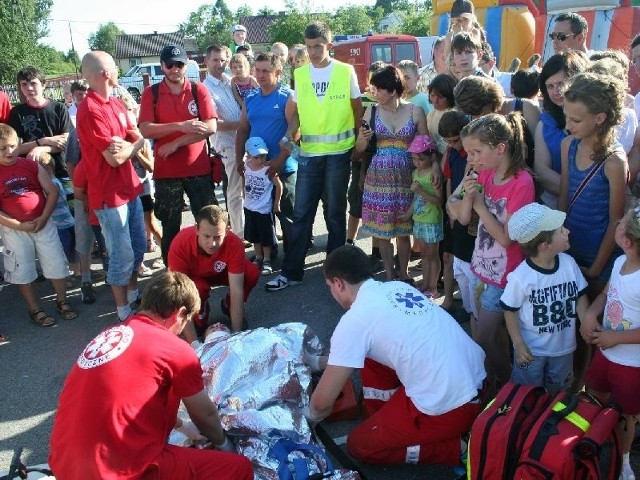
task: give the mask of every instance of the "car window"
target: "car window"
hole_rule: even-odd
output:
[[[372,57],[371,62],[381,61],[385,63],[392,63],[392,53],[391,44],[372,44],[372,50],[371,55]]]
[[[155,66],[153,67],[155,70],[155,76],[164,76],[164,72],[162,70],[161,66]]]
[[[416,53],[416,48],[415,44],[411,43],[397,43],[396,46],[395,59],[396,63],[403,60],[407,60],[416,61],[417,58]]]

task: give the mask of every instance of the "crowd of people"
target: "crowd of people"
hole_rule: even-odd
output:
[[[353,370],[360,370],[367,420],[351,432],[347,444],[351,456],[370,463],[462,463],[466,453],[465,434],[486,400],[508,381],[543,386],[552,392],[586,390],[622,405],[623,480],[634,480],[629,454],[640,409],[640,327],[633,314],[640,308],[640,207],[633,206],[640,163],[639,100],[628,93],[628,68],[640,66],[640,35],[631,41],[631,61],[621,52],[587,50],[587,22],[574,12],[557,15],[551,36],[555,53],[540,67],[538,54],[520,72],[500,72],[470,0],[454,1],[450,33],[435,42],[431,63],[422,69],[406,59],[397,66],[374,63],[368,70],[367,91],[361,94],[354,68],[331,57],[332,33],[323,22],[313,22],[304,29],[304,45],[274,44],[270,52],[252,52],[243,25],[233,26],[231,46],[211,45],[206,52],[207,79],[193,84],[185,76],[188,57],[181,46],[168,45],[159,53],[165,80],[144,90],[139,107],[118,84],[116,63],[108,53],[95,51],[82,58],[83,81],[72,83],[73,110],[43,97],[44,73],[27,66],[16,77],[25,102],[10,109],[0,96],[0,226],[4,245],[4,280],[18,285],[33,324],[48,328],[56,319],[41,309],[30,285],[40,274],[54,283],[58,315],[69,321],[78,315],[65,296],[69,261],[80,282],[83,303],[95,302],[90,258],[96,239],[121,326],[112,327],[92,342],[118,337],[119,349],[98,362],[90,343],[66,382],[52,441],[51,464],[68,478],[103,478],[111,470],[173,479],[187,463],[201,473],[211,467],[211,458],[167,447],[163,439],[175,423],[176,399],[183,399],[197,429],[222,449],[229,449],[214,406],[205,400],[194,353],[174,362],[187,343],[196,348],[209,323],[211,286],[228,285],[228,292],[219,305],[234,333],[247,328],[244,306],[261,275],[272,276],[280,239],[283,253],[280,271],[265,284],[270,293],[301,285],[317,209],[321,201],[328,234],[324,275],[334,299],[348,311],[336,326],[323,375],[306,412],[312,422],[326,417]],[[98,438],[81,425],[79,399],[94,385],[109,386],[110,409],[124,408],[133,387],[118,365],[153,355],[139,338],[168,335],[159,326],[187,340],[166,339],[160,383],[152,376],[135,398],[144,418],[111,419],[104,413],[104,429],[119,434],[138,422],[154,446],[128,465],[97,448],[113,448],[114,438]],[[142,256],[158,243],[168,272],[156,277],[141,297],[137,278],[149,273]],[[92,450],[84,457],[95,477],[78,474],[65,458],[80,444]],[[469,337],[451,317],[456,283],[472,329]],[[212,176],[213,157],[222,160],[226,210],[217,205]],[[224,457],[216,467],[231,465],[228,478],[245,478],[248,466],[238,458]],[[145,406],[165,380],[173,390],[167,403]],[[370,256],[355,246],[358,231],[374,239]],[[197,225],[180,230],[186,196]],[[409,272],[418,266],[422,274],[419,284]],[[164,424],[148,423],[161,410]],[[372,279],[382,269],[385,282]],[[76,424],[73,436],[63,425]]]

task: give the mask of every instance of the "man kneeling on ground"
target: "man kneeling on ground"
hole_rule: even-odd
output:
[[[140,312],[129,317],[126,322],[106,329],[89,343],[70,372],[62,391],[51,437],[51,451],[49,462],[57,478],[68,480],[139,479],[195,480],[209,478],[236,480],[253,480],[252,464],[244,457],[233,453],[233,446],[222,428],[217,408],[209,398],[204,387],[199,359],[191,347],[177,337],[200,307],[198,292],[193,282],[180,272],[165,272],[150,281],[142,297]],[[185,448],[167,444],[167,437],[175,426],[191,437],[205,436],[222,451]],[[192,422],[177,419],[178,406],[182,399]]]
[[[481,410],[480,393],[485,376],[483,352],[448,313],[429,300],[419,291],[405,283],[396,281],[383,283],[371,279],[370,259],[357,247],[347,245],[337,249],[328,256],[324,265],[325,280],[334,298],[347,311],[340,320],[332,336],[328,363],[320,381],[312,396],[308,414],[311,421],[318,421],[327,416],[346,382],[356,369],[360,369],[367,419],[351,431],[346,441],[349,455],[366,463],[378,464],[425,463],[457,466],[467,446],[461,439]]]
[[[229,291],[220,303],[221,311],[231,318],[231,332],[240,332],[245,325],[244,312],[244,303],[261,276],[258,267],[244,256],[244,241],[228,229],[229,221],[228,213],[218,206],[210,205],[202,208],[196,216],[196,225],[182,229],[172,242],[168,257],[168,270],[182,272],[195,282],[201,301],[201,310],[185,328],[184,337],[190,343],[196,340],[196,335],[202,336],[206,329],[210,311],[208,300],[211,286],[229,285]]]

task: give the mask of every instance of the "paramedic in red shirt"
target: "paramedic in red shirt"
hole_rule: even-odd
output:
[[[188,325],[184,333],[185,339],[190,343],[196,340],[196,333],[202,335],[206,328],[209,315],[209,306],[208,299],[211,286],[228,285],[229,291],[221,303],[221,311],[231,317],[232,332],[242,331],[244,321],[244,303],[257,283],[260,275],[259,268],[245,257],[243,241],[228,229],[229,220],[228,213],[215,204],[201,208],[196,217],[196,225],[183,229],[175,238],[169,251],[168,266],[169,270],[183,273],[194,281],[199,292],[202,306],[199,314],[194,316],[194,323]]]
[[[49,463],[57,478],[67,480],[166,480],[203,480],[208,479],[253,480],[251,463],[244,457],[235,453],[235,448],[223,430],[217,409],[204,388],[200,362],[193,349],[177,336],[198,310],[200,305],[197,288],[186,276],[176,272],[165,272],[150,280],[141,299],[141,311],[133,315],[125,322],[109,327],[92,340],[80,355],[66,380],[60,397],[51,437]],[[167,438],[174,426],[191,438],[206,437],[218,450],[187,448],[167,444]],[[178,419],[177,414],[180,401],[184,403],[191,421]]]

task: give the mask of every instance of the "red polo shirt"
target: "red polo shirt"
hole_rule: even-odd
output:
[[[139,120],[139,124],[147,122],[162,124],[196,119],[207,120],[218,117],[214,105],[207,88],[200,83],[197,83],[198,109],[191,93],[191,82],[186,78],[181,93],[173,94],[165,81],[160,82],[158,90],[158,100],[154,111],[152,87],[146,88],[142,95]],[[190,144],[177,149],[174,153],[166,158],[158,155],[158,149],[162,146],[185,134],[180,132],[175,133],[156,139],[154,148],[155,162],[153,179],[181,178],[209,174],[211,170],[211,164],[207,153],[205,140]]]
[[[205,278],[215,277],[227,269],[228,273],[236,274],[245,273],[244,242],[237,236],[228,230],[220,249],[212,255],[208,255],[198,248],[196,233],[196,225],[182,229],[171,243],[168,259],[168,268],[172,271],[181,272],[191,278]]]
[[[105,205],[110,208],[121,206],[136,198],[142,191],[142,186],[130,160],[117,167],[110,166],[102,154],[111,144],[111,139],[114,135],[129,141],[127,131],[134,128],[129,122],[126,108],[118,98],[110,97],[107,101],[90,89],[87,96],[78,106],[77,117],[77,128],[80,147],[89,185],[88,192],[89,207],[94,210],[102,209]]]

